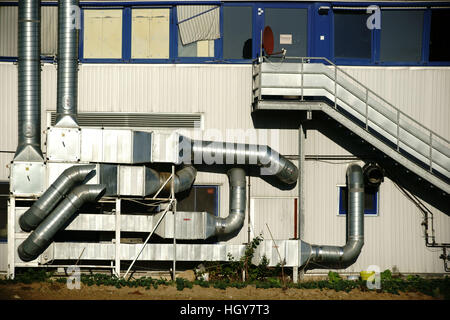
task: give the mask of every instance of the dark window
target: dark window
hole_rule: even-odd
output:
[[[223,57],[226,59],[252,59],[252,7],[231,7],[225,6],[223,9]]]
[[[450,10],[432,10],[431,23],[430,45],[429,50],[429,61],[450,61],[450,34],[449,30],[448,25],[450,21]]]
[[[268,26],[272,29],[274,37],[274,52],[279,52],[283,48],[287,50],[286,56],[298,56],[302,57],[307,56],[307,9],[279,8],[266,8],[265,13],[265,25]]]
[[[365,193],[364,204],[364,215],[378,215],[378,191],[367,191],[367,189]],[[348,187],[339,187],[339,215],[346,215],[348,207]]]
[[[371,59],[371,31],[367,26],[367,20],[369,15],[362,11],[336,11],[334,14],[334,57],[339,58],[367,59]]]
[[[9,196],[9,183],[7,182],[0,181],[0,242],[2,242],[6,240],[7,236],[7,213],[8,209],[7,204]]]
[[[403,10],[397,10],[393,11],[389,10],[383,10],[381,16],[380,55],[380,61],[415,62],[420,62],[422,55],[422,44],[423,22],[424,10],[411,10],[407,11]]]
[[[200,212],[206,211],[216,216],[219,214],[218,209],[218,186],[210,185],[212,186],[194,185],[190,190],[188,195],[177,203],[177,211]]]

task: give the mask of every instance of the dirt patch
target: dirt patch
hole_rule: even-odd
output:
[[[400,295],[355,289],[347,293],[342,291],[311,289],[297,289],[291,288],[284,290],[279,288],[263,289],[250,286],[241,289],[235,288],[228,288],[224,290],[213,288],[205,288],[195,285],[192,289],[186,288],[179,292],[175,286],[160,286],[156,289],[134,288],[118,288],[111,286],[88,286],[81,284],[80,289],[68,289],[66,285],[61,283],[34,283],[29,285],[15,284],[0,285],[0,300],[7,300],[432,300],[433,297],[417,292],[400,293]]]

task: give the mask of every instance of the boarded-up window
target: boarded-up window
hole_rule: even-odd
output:
[[[87,59],[122,59],[122,10],[84,10],[84,58]]]
[[[132,59],[169,59],[170,21],[170,9],[132,9]]]

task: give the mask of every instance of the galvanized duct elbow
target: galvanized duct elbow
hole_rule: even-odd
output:
[[[175,172],[173,181],[174,185],[174,193],[182,192],[189,189],[195,180],[197,171],[193,166],[186,166],[181,169]],[[159,185],[156,184],[154,189],[149,191],[149,195],[155,193],[170,177],[171,173],[167,172],[157,172],[151,168],[154,176],[159,176]],[[170,193],[171,189],[172,179],[166,183],[163,189],[165,192]]]
[[[28,232],[35,229],[47,216],[60,201],[75,185],[80,184],[89,176],[95,172],[95,165],[83,165],[79,166],[73,166],[65,170],[45,192],[19,219],[19,224],[22,230]]]
[[[77,105],[78,101],[77,97],[78,81],[78,30],[76,27],[76,17],[79,0],[60,0],[58,3],[58,62],[57,85],[57,110],[55,126],[66,127],[78,127],[77,116]]]
[[[230,196],[229,197],[229,215],[225,218],[216,217],[215,224],[215,235],[221,236],[222,235],[231,234],[241,229],[244,223],[245,218],[246,200],[246,178],[245,171],[240,168],[232,168],[227,173],[229,181]]]
[[[43,157],[41,149],[41,100],[40,49],[41,45],[40,30],[40,20],[41,16],[40,5],[40,1],[32,0],[19,1],[18,16],[18,146],[15,155],[14,160],[19,161],[43,161]]]
[[[18,248],[19,257],[26,262],[36,259],[51,243],[56,233],[66,226],[72,217],[81,207],[85,202],[96,202],[102,197],[106,189],[106,185],[82,185],[75,188],[52,212],[36,229]]]
[[[208,141],[194,140],[188,143],[191,150],[191,159],[195,164],[200,163],[212,164],[241,165],[256,165],[261,167],[261,175],[273,175],[277,176],[279,180],[287,184],[292,184],[296,183],[298,176],[298,169],[293,163],[268,146],[260,145],[233,143]],[[187,138],[182,138],[191,141]]]
[[[319,268],[346,268],[356,262],[359,255],[364,244],[364,182],[363,173],[361,168],[358,164],[353,164],[348,167],[347,172],[348,198],[347,227],[347,242],[344,247],[333,246],[310,245],[310,253],[303,263],[310,262]]]

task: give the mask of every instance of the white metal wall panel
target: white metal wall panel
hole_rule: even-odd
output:
[[[250,226],[252,237],[262,235],[263,239],[272,240],[272,235],[274,240],[279,239],[290,239],[294,237],[295,229],[294,220],[295,222],[294,209],[295,211],[294,197],[251,197],[251,203]]]
[[[251,113],[251,65],[124,65],[82,64],[79,73],[79,112],[194,112],[204,114],[204,129],[215,128],[225,136],[226,129],[244,129],[253,128]],[[380,199],[380,216],[366,219],[366,239],[363,251],[357,263],[348,270],[360,271],[371,264],[378,264],[382,270],[396,266],[401,272],[443,272],[443,263],[439,257],[441,251],[433,252],[425,246],[420,224],[421,216],[416,207],[408,201],[387,178],[381,188]],[[450,68],[424,68],[346,67],[347,70],[389,101],[448,139],[450,135],[448,123],[450,106]],[[325,162],[306,161],[306,185],[305,222],[299,231],[304,233],[305,240],[313,243],[343,245],[345,241],[345,218],[337,216],[338,198],[337,184],[345,184],[345,171],[347,163],[333,164]],[[17,143],[17,66],[10,63],[0,63],[0,107],[1,111],[0,124],[0,149],[15,151]],[[56,66],[45,63],[42,70],[42,128],[45,129],[45,111],[56,109]],[[348,154],[343,149],[318,132],[308,130],[307,137],[306,154]],[[198,184],[220,184],[220,216],[228,216],[228,180],[225,174],[215,174],[200,172],[196,180]],[[281,191],[257,177],[251,177],[251,197],[297,197],[297,188]],[[280,130],[280,145],[274,149],[286,155],[298,154],[298,130]],[[429,206],[435,214],[436,241],[450,242],[450,226],[449,217]],[[0,179],[8,179],[8,171],[5,166],[12,160],[12,154],[0,153]],[[235,244],[248,242],[247,218],[239,235],[228,242]],[[261,209],[261,216],[274,214],[270,208]]]
[[[17,43],[18,27],[18,6],[0,6],[0,56],[17,57],[18,53]],[[41,55],[52,56],[57,54],[57,29],[58,23],[57,6],[41,6]]]
[[[7,244],[6,242],[4,243],[0,243],[0,272],[6,272],[8,268],[7,249]]]
[[[0,6],[0,56],[8,56],[10,57],[17,56],[17,50],[18,18],[18,6]]]
[[[58,27],[58,10],[57,6],[41,6],[41,54],[47,56],[55,56],[57,53],[57,49],[58,37],[57,33]]]

